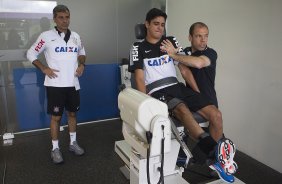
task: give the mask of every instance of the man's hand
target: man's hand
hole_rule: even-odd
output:
[[[51,78],[56,78],[57,76],[58,75],[54,72],[59,72],[59,70],[48,68],[50,67],[44,67],[44,69],[42,69],[42,72],[50,78],[53,79]]]
[[[32,62],[34,66],[35,65],[38,69],[40,69],[42,72],[43,73],[49,77],[50,79],[58,77],[56,76],[58,75],[54,72],[58,72],[60,71],[55,69],[49,68],[50,67],[44,65],[37,59]]]
[[[82,75],[84,71],[84,67],[86,67],[82,64],[79,64],[78,69],[77,67],[75,75],[79,77]]]
[[[172,43],[167,39],[165,41],[164,39],[162,43],[161,44],[161,48],[160,46],[161,51],[166,52],[167,52],[168,55],[172,57],[174,55],[178,52],[178,49],[174,47]]]

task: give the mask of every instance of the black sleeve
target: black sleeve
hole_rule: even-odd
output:
[[[167,39],[172,43],[175,48],[179,48],[179,52],[183,51],[183,49],[180,45],[178,41],[175,37],[171,36],[170,36],[165,39]]]
[[[141,46],[140,42],[135,42],[132,46],[130,50],[129,63],[128,71],[133,73],[136,69],[143,69],[143,59]]]
[[[211,63],[210,67],[211,65],[211,67],[216,66],[217,54],[217,53],[214,49],[210,48],[208,48],[203,52],[203,56],[204,55],[210,59]]]

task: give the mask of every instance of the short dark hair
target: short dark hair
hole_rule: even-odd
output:
[[[67,6],[63,5],[57,5],[53,10],[53,17],[55,18],[56,17],[58,12],[70,12]]]
[[[190,27],[189,31],[189,35],[193,36],[194,31],[196,27],[204,27],[208,29],[209,30],[207,25],[205,23],[201,22],[197,22],[193,23]]]
[[[167,14],[161,10],[156,8],[152,8],[151,11],[150,9],[146,15],[146,21],[148,21],[150,23],[152,19],[153,19],[160,16],[163,17],[164,17],[165,21],[167,18]]]

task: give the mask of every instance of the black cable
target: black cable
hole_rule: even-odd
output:
[[[160,178],[158,182],[158,184],[164,184],[164,174],[163,170],[164,160],[164,140],[165,140],[163,137],[161,144],[161,158],[162,156],[161,161],[161,167],[159,169],[160,174]]]
[[[164,162],[164,143],[165,139],[164,134],[164,125],[162,125],[163,137],[161,141],[161,167],[159,168],[160,174],[160,178],[158,182],[158,184],[164,184],[164,174],[163,170]]]
[[[147,168],[146,166],[147,170],[147,180],[148,184],[150,184],[150,177],[149,168],[149,164],[150,150],[150,143],[149,146],[147,150]]]
[[[147,141],[149,146],[147,150],[147,164],[146,168],[147,172],[147,180],[148,184],[152,184],[150,182],[150,178],[149,165],[150,151],[150,146],[152,137],[152,133],[149,131],[147,131],[146,134]]]

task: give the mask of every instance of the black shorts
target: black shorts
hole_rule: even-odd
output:
[[[63,114],[64,110],[64,107],[67,111],[72,112],[76,112],[79,110],[80,102],[79,90],[76,90],[75,87],[48,87],[50,86],[46,87],[47,95],[47,113],[53,115],[57,116],[61,116]]]
[[[159,90],[152,93],[151,96],[164,102],[169,106],[169,110],[173,110],[173,108],[178,104],[182,102],[190,109],[190,111],[196,112],[204,107],[212,104],[205,96],[188,88],[182,83],[178,83],[176,84]],[[173,100],[175,105],[175,106],[173,106],[169,105]]]

